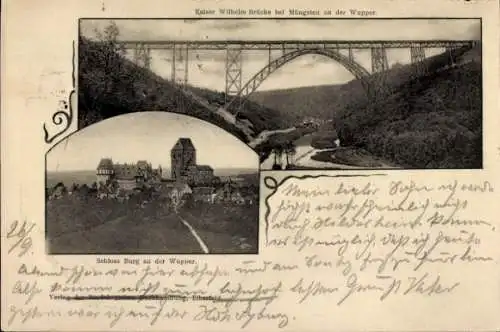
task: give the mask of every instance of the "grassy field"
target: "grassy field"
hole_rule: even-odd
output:
[[[154,218],[137,219],[133,216],[127,215],[109,220],[91,229],[64,234],[54,238],[49,238],[49,242],[52,253],[116,254],[147,254],[202,253],[202,250],[194,238],[180,221],[177,215],[172,214]]]
[[[258,205],[245,206],[226,204],[200,204],[195,207],[185,209],[180,213],[197,231],[213,253],[258,253],[258,247],[259,214]],[[246,248],[238,247],[237,242],[242,242],[248,245]]]
[[[133,199],[122,204],[112,200],[99,200],[95,198],[77,199],[74,195],[47,202],[46,228],[49,252],[57,254],[78,254],[147,253],[151,254],[166,253],[203,253],[201,247],[185,225],[181,221],[178,215],[165,203],[153,200],[142,208]],[[212,253],[257,253],[258,218],[258,205],[248,208],[237,206],[201,204],[182,214],[206,243]],[[243,248],[239,245],[242,239],[250,245]]]
[[[173,213],[157,202],[153,202],[142,209],[137,203],[132,200],[125,203],[118,203],[112,200],[99,200],[93,197],[81,200],[73,196],[66,196],[61,199],[47,202],[47,209],[46,222],[48,239],[50,244],[50,251],[54,253],[118,253],[122,251],[139,252],[169,252],[176,248],[175,244],[158,237],[158,231],[172,231],[184,233],[184,237],[190,237]]]

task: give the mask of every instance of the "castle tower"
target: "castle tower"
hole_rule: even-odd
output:
[[[181,178],[181,176],[185,175],[189,166],[196,166],[196,150],[190,138],[179,138],[179,139],[172,149],[171,152],[171,175],[172,179],[176,180]]]
[[[102,158],[99,163],[97,167],[97,183],[104,183],[104,184],[114,176],[114,168],[113,163],[111,158]]]

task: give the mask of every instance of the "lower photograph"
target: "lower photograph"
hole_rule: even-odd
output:
[[[57,143],[46,154],[46,238],[47,254],[257,254],[259,226],[259,157],[251,148],[234,136],[212,124],[186,115],[166,112],[139,112],[110,118],[76,132]]]

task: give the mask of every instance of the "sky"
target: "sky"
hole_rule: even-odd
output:
[[[190,20],[115,20],[120,32],[119,39],[124,40],[289,40],[384,40],[480,39],[480,21],[476,19],[445,19],[349,20],[332,19],[322,20],[279,20],[275,19],[265,20],[246,19],[242,20],[227,19],[219,20],[208,19]],[[295,87],[346,83],[354,78],[343,66],[326,57],[318,55],[304,55],[292,61],[276,71],[259,87],[259,91],[291,88]],[[189,57],[189,84],[223,92],[225,88],[225,53],[214,51],[191,51]],[[243,55],[242,85],[267,64],[268,51],[245,51]],[[172,55],[170,50],[152,50],[151,69],[161,76],[170,80]],[[108,20],[81,20],[80,30],[82,35],[92,39],[96,39],[96,31],[101,31],[111,22]],[[392,49],[387,51],[389,64],[400,63],[404,64],[410,61],[410,50]],[[354,50],[354,57],[359,64],[371,71],[370,50]],[[426,56],[442,53],[443,49],[426,49]],[[132,60],[132,50],[126,55]],[[272,55],[277,57],[279,53]]]
[[[113,162],[128,163],[135,162],[139,160],[148,160],[156,169],[160,164],[163,169],[170,169],[171,162],[170,157],[171,149],[180,137],[190,137],[197,151],[197,164],[212,166],[217,174],[217,169],[232,169],[241,168],[258,170],[259,164],[258,155],[250,148],[231,134],[216,126],[195,118],[184,115],[166,112],[138,112],[111,118],[85,128],[71,135],[53,147],[47,154],[47,171],[95,170],[101,158],[105,157],[112,158]]]

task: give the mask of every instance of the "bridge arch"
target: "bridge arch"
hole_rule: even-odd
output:
[[[270,62],[245,83],[238,93],[230,99],[230,101],[225,105],[225,109],[232,105],[236,100],[240,99],[247,100],[250,95],[257,90],[260,85],[274,72],[289,62],[301,56],[311,54],[323,55],[341,64],[352,74],[358,79],[360,79],[363,86],[366,92],[369,93],[370,82],[369,82],[368,78],[371,74],[368,70],[355,61],[335,50],[312,48],[300,49],[289,52]]]

